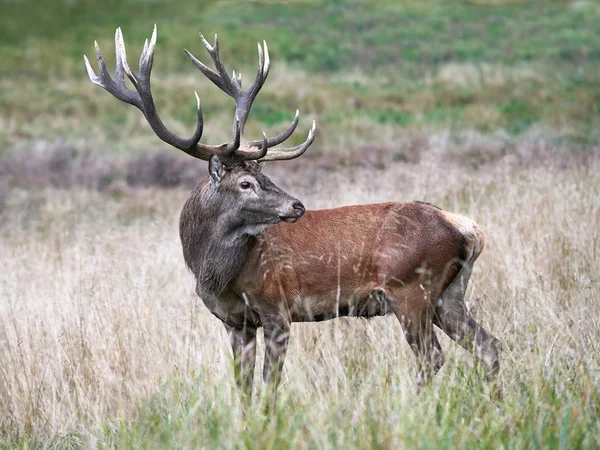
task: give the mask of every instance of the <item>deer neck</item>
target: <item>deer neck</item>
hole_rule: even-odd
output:
[[[218,199],[201,189],[190,196],[183,209],[180,221],[180,235],[186,264],[195,275],[198,285],[203,291],[218,294],[226,290],[241,272],[256,242],[256,238],[243,232],[243,227]]]

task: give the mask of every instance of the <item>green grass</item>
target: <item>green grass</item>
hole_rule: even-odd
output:
[[[258,135],[263,127],[271,135],[277,133],[298,106],[303,114],[302,126],[307,128],[313,115],[320,123],[317,145],[324,149],[339,148],[339,137],[360,120],[366,122],[353,140],[378,142],[382,126],[396,130],[386,134],[401,134],[403,128],[444,128],[448,126],[490,132],[501,129],[518,136],[533,127],[550,128],[576,146],[597,145],[598,138],[592,131],[600,117],[600,6],[592,2],[527,1],[479,2],[409,1],[312,1],[200,2],[184,0],[169,8],[162,2],[121,1],[95,2],[83,0],[52,2],[51,9],[33,1],[5,2],[2,7],[5,19],[0,34],[0,118],[6,124],[0,132],[0,150],[21,141],[65,137],[89,140],[96,144],[125,151],[162,145],[141,121],[138,112],[121,105],[87,81],[81,55],[93,56],[93,40],[97,39],[111,68],[114,64],[114,29],[121,25],[133,62],[156,22],[159,28],[153,86],[160,112],[167,124],[182,134],[190,133],[194,122],[192,89],[199,90],[208,123],[205,134],[208,141],[228,139],[231,101],[208,84],[183,54],[183,47],[208,60],[196,33],[219,33],[222,56],[229,68],[242,69],[247,84],[255,69],[256,53],[254,42],[267,39],[273,62],[272,76],[258,100],[247,132]]]
[[[134,422],[113,422],[106,426],[102,446],[110,448],[234,448],[257,449],[329,448],[383,449],[394,448],[421,449],[448,448],[486,449],[491,448],[554,449],[594,448],[600,431],[598,401],[600,392],[575,370],[568,374],[527,373],[510,387],[504,400],[492,400],[486,382],[475,372],[461,374],[452,380],[444,379],[445,384],[412,396],[408,402],[399,400],[397,380],[369,380],[390,393],[384,396],[378,395],[375,387],[360,384],[366,374],[348,370],[350,378],[348,384],[357,386],[355,392],[343,394],[369,399],[360,419],[355,418],[352,406],[354,399],[326,395],[328,408],[322,411],[318,423],[313,423],[315,406],[306,401],[300,392],[287,392],[274,415],[265,415],[259,403],[245,418],[236,405],[236,392],[207,400],[201,393],[206,382],[201,378],[186,380],[172,380],[161,389],[161,394],[141,405],[140,418]],[[572,380],[565,389],[565,377]]]
[[[355,0],[277,2],[273,1],[229,2],[222,1],[204,2],[180,1],[176,7],[166,7],[163,2],[118,1],[112,0],[99,4],[90,0],[52,2],[51,12],[31,0],[19,2],[6,2],[3,6],[4,17],[9,17],[0,35],[4,55],[9,58],[2,68],[2,74],[22,76],[20,54],[56,47],[56,51],[45,54],[48,64],[43,71],[28,73],[37,76],[64,72],[63,61],[65,57],[78,67],[82,53],[88,52],[94,38],[101,42],[110,41],[113,28],[121,25],[130,41],[140,42],[150,33],[153,22],[160,24],[162,32],[157,51],[168,51],[171,70],[184,70],[190,67],[184,58],[175,58],[173,53],[182,56],[181,47],[199,47],[199,42],[191,39],[199,30],[209,36],[214,32],[220,33],[227,45],[223,50],[225,56],[241,63],[254,63],[254,56],[244,51],[249,42],[269,38],[274,56],[304,69],[329,72],[357,66],[367,71],[388,67],[401,70],[416,79],[422,78],[423,69],[452,61],[509,65],[536,61],[575,64],[600,62],[600,31],[596,25],[600,12],[596,4],[582,2],[579,6],[559,1],[497,2],[445,2],[441,0],[388,2],[381,0],[375,3]],[[30,24],[37,26],[28,28],[25,40],[22,30]]]

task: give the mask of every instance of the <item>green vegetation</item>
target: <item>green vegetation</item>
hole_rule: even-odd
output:
[[[592,448],[599,443],[593,439],[600,434],[598,409],[586,410],[586,395],[599,396],[598,388],[576,381],[576,374],[560,373],[555,375],[527,373],[527,379],[512,387],[510,397],[498,402],[491,400],[485,381],[475,373],[464,373],[452,380],[444,376],[444,386],[409,397],[404,406],[412,411],[400,411],[399,394],[393,392],[401,382],[395,376],[380,379],[369,377],[369,386],[364,383],[366,367],[353,371],[351,367],[345,367],[349,377],[343,396],[327,396],[327,404],[316,423],[307,420],[315,411],[315,406],[300,392],[287,392],[274,417],[267,417],[258,407],[245,418],[236,404],[235,392],[209,403],[199,394],[205,382],[201,379],[171,381],[156,398],[144,403],[138,421],[113,423],[105,428],[104,446],[123,448],[220,448],[271,449],[306,448],[390,449],[399,448],[415,449],[460,448],[479,449],[502,448],[564,449]],[[573,384],[565,388],[564,379],[574,380]],[[355,417],[355,408],[361,408],[361,418]],[[366,404],[356,407],[357,398]],[[389,391],[390,395],[382,395],[381,390]]]
[[[551,130],[552,136],[567,138],[572,146],[590,146],[600,141],[595,125],[600,115],[600,6],[593,2],[525,1],[359,1],[355,0],[275,2],[202,2],[183,0],[174,7],[161,2],[119,1],[96,2],[89,0],[47,2],[46,7],[28,0],[2,4],[4,21],[0,34],[0,121],[5,125],[0,132],[0,149],[25,139],[81,138],[97,145],[127,149],[161,145],[141,120],[138,112],[121,105],[87,81],[81,55],[93,56],[93,40],[97,39],[111,68],[114,63],[113,35],[117,25],[123,29],[132,62],[138,56],[144,38],[149,37],[154,22],[159,26],[154,89],[161,114],[169,125],[181,134],[189,133],[194,122],[192,90],[199,90],[208,120],[206,140],[227,140],[232,104],[201,76],[181,51],[187,47],[203,60],[208,60],[196,33],[219,33],[223,58],[229,68],[242,68],[248,83],[256,58],[254,42],[267,39],[274,64],[271,77],[258,101],[248,132],[255,135],[264,127],[271,136],[280,130],[299,106],[305,129],[314,115],[320,123],[318,143],[322,149],[335,149],[347,143],[338,137],[345,133],[360,142],[381,142],[382,126],[392,138],[408,129],[473,129],[488,133],[503,130],[514,137],[535,129]]]

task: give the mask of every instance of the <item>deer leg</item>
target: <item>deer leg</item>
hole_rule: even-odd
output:
[[[420,284],[412,284],[390,289],[386,292],[388,304],[398,319],[406,339],[416,357],[418,366],[417,382],[420,386],[430,381],[443,365],[445,360],[440,344],[433,329],[432,312],[429,306],[425,292]]]
[[[250,405],[252,398],[252,393],[254,374],[256,350],[256,328],[244,327],[240,329],[225,325],[227,330],[233,351],[235,379],[245,404]]]
[[[428,383],[444,364],[445,360],[440,344],[433,329],[432,322],[425,318],[418,320],[410,319],[403,315],[398,315],[406,339],[416,357],[418,366],[417,379],[418,387]]]
[[[277,390],[281,377],[289,340],[289,334],[290,326],[288,322],[282,319],[270,320],[264,322],[265,357],[264,362],[263,377],[268,390],[268,406],[273,410],[276,404],[277,396]]]
[[[477,323],[468,310],[462,299],[462,295],[458,296],[448,295],[444,292],[436,308],[434,319],[434,323],[438,326],[453,340],[470,352],[484,364],[488,374],[488,379],[494,379],[499,371],[500,365],[500,355],[501,345],[500,341],[491,335],[482,327]]]
[[[480,361],[485,365],[488,375],[488,379],[493,380],[499,371],[501,345],[500,341],[490,334],[476,322],[464,304],[464,297],[468,283],[478,252],[476,252],[464,266],[456,277],[446,288],[437,303],[433,319],[433,323],[440,328],[452,339],[475,356]]]

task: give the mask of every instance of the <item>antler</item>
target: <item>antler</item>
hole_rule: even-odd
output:
[[[150,77],[153,63],[157,32],[156,24],[149,44],[147,39],[139,63],[140,76],[136,76],[131,70],[127,62],[126,52],[121,29],[117,28],[115,36],[116,58],[116,69],[114,79],[110,76],[98,45],[95,41],[96,56],[100,67],[100,75],[96,75],[89,62],[88,58],[84,54],[84,59],[90,80],[95,84],[101,86],[119,100],[137,107],[143,114],[157,136],[165,142],[195,157],[202,159],[208,159],[211,155],[196,147],[203,133],[203,117],[198,95],[195,92],[197,103],[197,124],[194,134],[189,138],[182,138],[169,131],[158,116],[151,92]],[[126,73],[137,92],[132,91],[125,86],[124,73]]]
[[[258,162],[282,160],[290,160],[301,156],[314,141],[316,128],[316,121],[313,120],[311,129],[305,142],[297,146],[289,148],[273,148],[268,151],[265,156],[261,157]],[[280,135],[273,139],[276,143],[278,139],[282,139],[277,142],[282,142],[285,140],[292,134],[293,130],[292,126],[295,128],[294,123],[289,129]],[[277,143],[272,144],[277,146]],[[288,130],[292,129],[292,131]]]
[[[213,61],[217,72],[208,67],[186,49],[186,54],[205,76],[224,92],[234,99],[236,103],[236,117],[234,121],[234,134],[236,133],[238,126],[242,135],[250,110],[255,99],[266,80],[270,69],[270,61],[267,44],[264,40],[262,48],[259,42],[257,46],[259,59],[257,73],[253,83],[246,91],[242,90],[242,81],[241,74],[236,74],[234,70],[231,79],[220,59],[218,38],[215,33],[213,46],[200,34],[201,39]],[[284,132],[277,136],[267,140],[263,131],[263,139],[245,142],[235,151],[235,155],[242,159],[252,159],[260,161],[268,161],[290,159],[300,156],[313,142],[316,125],[314,121],[306,141],[298,146],[286,149],[270,149],[282,143],[292,135],[299,123],[299,111],[297,110],[294,120]]]
[[[203,74],[224,92],[236,101],[236,112],[233,123],[233,142],[216,145],[199,144],[203,129],[203,120],[199,97],[196,92],[198,121],[194,134],[187,139],[176,136],[166,128],[157,114],[150,88],[150,76],[153,62],[157,31],[155,25],[150,43],[146,40],[139,64],[139,77],[132,72],[127,62],[125,47],[121,30],[116,30],[115,40],[117,65],[114,80],[109,74],[97,43],[95,43],[96,54],[100,67],[100,75],[96,76],[85,54],[84,59],[90,80],[106,90],[119,100],[137,107],[144,115],[157,136],[169,144],[199,159],[208,160],[214,153],[226,161],[233,162],[251,159],[261,161],[286,160],[300,156],[314,141],[316,124],[314,120],[306,142],[298,146],[285,149],[276,148],[268,149],[280,144],[292,135],[299,121],[298,110],[292,123],[282,134],[268,140],[263,130],[263,139],[246,142],[242,140],[244,127],[253,102],[268,76],[270,61],[266,42],[263,40],[264,50],[258,43],[259,63],[256,78],[248,90],[242,90],[241,74],[236,75],[235,71],[230,79],[220,59],[217,35],[212,46],[200,35],[202,41],[212,58],[216,68],[216,72],[205,65],[185,49],[186,53]],[[127,75],[137,92],[132,91],[126,87],[123,74]]]

